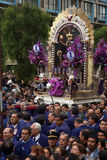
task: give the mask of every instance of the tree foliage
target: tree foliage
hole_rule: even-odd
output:
[[[17,69],[21,71],[19,74],[21,73],[22,75],[26,73],[28,68],[26,65],[26,64],[30,65],[28,58],[28,50],[31,49],[34,44],[38,41],[46,42],[48,35],[49,28],[50,16],[45,13],[45,12],[38,8],[34,7],[30,8],[28,4],[26,4],[22,6],[18,6],[8,7],[5,11],[2,21],[1,25],[2,35],[2,42],[3,52],[5,55],[8,54],[10,59],[12,60],[16,59],[18,64]],[[31,76],[29,75],[25,74],[27,75],[25,76]],[[32,66],[34,69],[33,65]],[[21,69],[22,67],[22,71]]]
[[[94,39],[95,47],[96,47],[99,41],[103,38],[106,43],[107,43],[107,27],[105,26],[104,26],[96,30],[95,31],[94,35]]]

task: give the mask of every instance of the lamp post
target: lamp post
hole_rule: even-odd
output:
[[[52,88],[52,84],[51,83],[47,83],[46,88],[48,90],[50,90]],[[51,94],[51,93],[50,91],[50,96],[54,107],[54,103],[53,96]]]
[[[1,32],[0,35],[0,106],[1,120],[1,129],[0,127],[1,131],[1,139],[3,142],[3,112],[2,99],[2,56],[1,43]]]

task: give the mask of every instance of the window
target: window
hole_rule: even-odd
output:
[[[24,0],[24,3],[27,3],[31,6],[35,5],[38,6],[38,0]]]
[[[46,8],[47,10],[58,11],[58,0],[47,0],[46,3]]]
[[[90,3],[84,2],[84,10],[88,17],[92,17],[92,4]]]
[[[106,0],[98,0],[101,2],[106,2]]]
[[[106,10],[105,6],[103,6],[99,5],[99,18],[101,19],[105,19],[106,17]]]
[[[71,6],[75,5],[76,7],[77,0],[61,0],[61,10],[64,10],[70,6]]]
[[[44,0],[41,0],[41,8],[44,8]]]

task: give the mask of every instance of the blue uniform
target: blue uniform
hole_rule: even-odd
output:
[[[74,136],[79,137],[80,131],[83,129],[89,128],[89,127],[85,125],[83,125],[79,126],[79,127],[72,130],[71,135],[72,136]]]
[[[48,128],[47,124],[42,124],[41,127],[41,133],[44,133],[42,134],[47,135],[49,130],[49,126]]]
[[[9,126],[10,129],[11,127],[14,131],[14,137],[16,140],[20,140],[19,139],[21,136],[21,132],[24,127],[21,121],[19,121],[19,123],[15,126],[14,127],[11,123]]]
[[[77,118],[77,116],[71,116],[71,117],[66,119],[65,122],[67,123],[71,130],[73,130],[75,128],[74,123],[75,118]]]
[[[64,122],[61,126],[56,126],[56,130],[59,135],[62,131],[63,132],[69,134],[70,134],[70,129],[67,123]]]
[[[34,142],[33,138],[31,138],[27,141],[22,141],[24,140],[20,139],[21,146],[23,151],[26,157],[27,156],[29,155],[31,150],[31,146],[35,145],[35,140]]]
[[[94,124],[96,125],[89,126],[92,128],[97,132],[98,132],[99,128],[99,123]]]
[[[12,141],[14,145],[14,154],[18,155],[22,160],[25,158],[25,155],[22,149],[21,143],[15,139],[13,137]]]
[[[48,137],[42,133],[40,133],[40,135],[39,139],[35,141],[36,144],[40,144],[43,148],[44,147],[48,146]],[[34,138],[34,137],[33,136],[33,138]]]

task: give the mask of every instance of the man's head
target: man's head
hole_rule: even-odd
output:
[[[49,112],[50,111],[54,111],[54,104],[52,103],[48,105]]]
[[[97,134],[98,139],[102,139],[104,142],[107,138],[107,132],[103,130],[99,130]]]
[[[101,108],[96,108],[95,113],[99,119],[103,116],[103,109]]]
[[[56,102],[54,105],[54,110],[56,114],[60,113],[61,111],[61,107],[59,102]]]
[[[67,104],[63,104],[62,107],[62,111],[64,112],[68,112],[68,105]]]
[[[89,118],[89,123],[90,125],[94,125],[94,124],[98,123],[98,119],[97,115],[93,113]]]
[[[20,115],[16,112],[14,113],[12,113],[11,118],[12,119],[10,119],[12,124],[15,125],[19,122],[20,118]]]
[[[86,144],[90,134],[90,130],[88,129],[82,129],[80,132],[79,138],[80,136],[80,141],[84,144]]]
[[[54,122],[55,116],[53,112],[50,112],[48,116],[48,119],[49,123],[50,123]]]
[[[99,107],[103,109],[104,109],[104,101],[105,100],[101,101]]]
[[[107,131],[107,119],[102,119],[99,126],[100,126],[100,129],[104,131]]]
[[[80,118],[76,118],[74,121],[75,128],[77,128],[83,124],[83,120]]]
[[[31,133],[31,131],[29,127],[24,127],[26,128],[22,129],[21,134],[21,139],[24,141],[28,141],[30,137]]]
[[[30,128],[31,128],[31,136],[35,136],[34,137],[38,135],[40,133],[41,129],[41,125],[38,123],[36,122],[32,124]]]
[[[78,107],[72,107],[71,110],[71,114],[75,116],[78,115],[79,111]]]
[[[87,142],[87,146],[90,152],[93,152],[97,147],[98,140],[96,135],[90,135]]]
[[[60,137],[59,138],[59,146],[65,148],[67,147],[68,143],[68,134],[64,133],[61,133]]]
[[[8,155],[12,153],[14,149],[14,145],[12,141],[10,140],[6,140],[8,141],[4,141],[2,146],[2,150],[5,155]]]
[[[48,143],[51,148],[55,148],[58,140],[58,132],[57,134],[56,130],[50,130],[48,133]]]
[[[91,105],[91,107],[94,111],[96,109],[97,105],[97,103],[96,102],[92,102]]]
[[[64,120],[65,116],[63,114],[59,113],[60,114],[56,114],[55,117],[55,122],[57,126],[61,126],[64,122]]]
[[[87,118],[89,118],[94,112],[94,110],[92,109],[88,109],[88,110],[86,114]]]
[[[3,131],[3,137],[5,141],[7,140],[11,140],[13,137],[14,133],[13,129],[9,128],[5,128]]]

